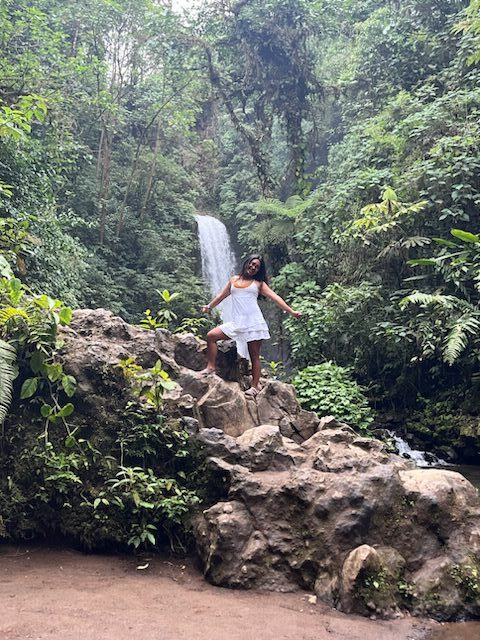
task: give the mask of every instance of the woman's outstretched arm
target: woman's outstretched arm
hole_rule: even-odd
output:
[[[201,308],[203,312],[208,312],[215,307],[226,298],[231,294],[231,284],[232,280],[231,278],[224,288],[211,302],[206,305],[202,306]]]
[[[287,312],[296,318],[300,318],[303,314],[299,311],[295,311],[277,294],[264,282],[260,285],[260,293],[273,301],[278,306],[283,310]]]

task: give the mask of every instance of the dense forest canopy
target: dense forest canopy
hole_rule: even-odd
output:
[[[417,411],[412,422],[428,432],[444,419],[448,433],[453,422],[462,423],[472,438],[479,432],[480,284],[480,3],[461,0],[204,0],[185,13],[165,0],[3,0],[0,9],[0,248],[4,278],[8,269],[36,294],[45,293],[75,307],[103,306],[137,323],[145,310],[169,305],[171,329],[197,312],[206,295],[200,274],[194,212],[209,211],[223,219],[242,251],[262,250],[275,277],[273,287],[305,313],[301,324],[285,321],[292,368],[300,374],[308,366],[310,389],[325,375],[325,363],[332,363],[367,387],[371,403],[380,410]],[[5,318],[0,336],[8,340],[9,325]],[[158,290],[181,294],[159,300]]]

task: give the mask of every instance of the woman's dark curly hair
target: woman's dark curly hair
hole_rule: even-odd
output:
[[[252,254],[244,261],[241,269],[240,276],[246,279],[252,278],[261,282],[265,282],[268,286],[268,278],[265,264],[264,260],[262,256],[258,254]],[[258,271],[255,275],[251,276],[248,275],[247,270],[250,262],[255,259],[260,260],[260,267]]]

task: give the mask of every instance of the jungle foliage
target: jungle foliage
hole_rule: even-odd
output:
[[[155,303],[155,288],[181,289],[184,293],[176,308],[184,317],[200,304],[204,290],[197,274],[196,239],[193,216],[194,202],[202,188],[196,168],[203,146],[194,126],[202,108],[203,89],[178,18],[161,3],[146,1],[57,2],[53,0],[37,2],[6,0],[0,11],[0,218],[8,218],[18,226],[27,224],[31,241],[29,251],[22,254],[22,268],[32,288],[77,306],[106,306],[132,320]]]
[[[479,254],[480,160],[478,40],[479,4],[450,0],[427,2],[411,0],[404,2],[334,2],[290,3],[291,15],[300,17],[308,4],[308,25],[315,25],[299,48],[310,52],[303,73],[315,68],[315,89],[308,97],[308,111],[303,112],[305,182],[286,181],[265,199],[252,198],[249,184],[242,197],[232,179],[218,190],[221,205],[239,228],[239,239],[250,249],[261,247],[277,275],[273,284],[305,314],[300,323],[287,319],[292,362],[299,369],[330,361],[352,368],[359,382],[369,385],[371,398],[379,409],[410,410],[438,400],[455,385],[458,396],[457,411],[464,411],[461,396],[474,390],[479,373]],[[288,133],[280,133],[286,123],[277,117],[269,147],[271,157],[288,159]],[[266,70],[259,56],[250,55],[250,68]],[[479,405],[474,402],[467,407],[478,427]],[[233,195],[242,202],[232,210]],[[240,166],[238,155],[233,159],[236,167]]]
[[[278,341],[289,342],[285,376],[292,368],[305,402],[314,403],[331,389],[331,413],[339,411],[349,388],[356,389],[349,418],[363,428],[372,418],[362,400],[365,393],[376,410],[409,413],[408,429],[421,439],[479,457],[480,303],[480,4],[475,0],[201,0],[196,11],[182,17],[167,0],[38,0],[5,0],[0,7],[0,324],[0,420],[13,400],[37,404],[38,423],[4,427],[3,460],[9,469],[0,493],[14,495],[8,531],[41,533],[57,508],[56,531],[81,531],[81,544],[147,543],[166,522],[162,535],[169,537],[169,515],[141,505],[151,494],[166,504],[178,489],[183,505],[169,512],[176,528],[182,511],[195,503],[179,451],[185,450],[178,425],[169,432],[160,411],[154,421],[132,412],[126,434],[107,434],[103,443],[64,430],[74,385],[54,360],[55,328],[68,307],[103,306],[146,327],[205,330],[197,310],[204,301],[193,213],[197,210],[215,210],[226,221],[240,251],[262,250],[274,275],[273,288],[304,313],[302,321],[279,321]],[[162,404],[156,384],[162,380],[160,363],[157,372],[144,372],[155,411]],[[161,466],[153,464],[166,448],[173,453]],[[102,530],[107,517],[118,524],[118,531]],[[39,348],[35,331],[51,338]]]

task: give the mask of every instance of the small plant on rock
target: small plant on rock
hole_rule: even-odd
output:
[[[156,290],[160,297],[160,307],[155,316],[152,315],[152,311],[148,308],[144,313],[144,317],[140,322],[140,326],[154,330],[160,328],[169,329],[172,323],[177,319],[177,315],[172,308],[172,303],[181,295],[178,293],[171,293],[166,289],[162,291]]]
[[[280,361],[272,361],[274,360],[266,362],[269,377],[275,380],[279,380],[284,372],[284,364]]]
[[[173,390],[176,386],[175,382],[171,380],[169,374],[163,369],[161,360],[157,360],[154,366],[144,370],[141,366],[136,363],[134,358],[130,357],[119,362],[118,367],[121,368],[125,376],[131,383],[134,394],[148,405],[159,411],[163,405],[163,398],[165,391]]]
[[[455,582],[463,593],[466,600],[469,601],[480,601],[480,566],[473,558],[470,561],[464,564],[458,564],[453,566],[451,570],[451,574]]]

